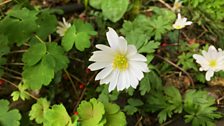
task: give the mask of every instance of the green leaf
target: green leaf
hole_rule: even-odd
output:
[[[126,105],[124,108],[124,110],[127,114],[128,115],[132,115],[138,111],[138,108],[134,106],[130,105]]]
[[[33,104],[31,109],[29,113],[30,119],[30,120],[34,120],[35,118],[36,123],[39,124],[43,123],[44,119],[44,116],[46,112],[49,108],[50,104],[46,99],[47,98],[41,98],[34,104]]]
[[[66,69],[68,65],[69,61],[68,57],[65,54],[64,49],[60,46],[59,46],[55,43],[50,43],[48,45],[47,43],[47,48],[48,54],[50,59],[51,57],[54,61],[55,66],[54,67],[54,71],[57,72],[63,69]]]
[[[89,48],[90,46],[90,35],[95,35],[97,34],[94,30],[91,24],[83,22],[84,21],[79,20],[75,20],[73,25],[67,30],[63,38],[62,39],[62,45],[66,51],[70,51],[75,43],[76,48],[80,51],[84,51],[85,48]]]
[[[126,11],[128,7],[129,1],[130,0],[103,0],[101,7],[104,18],[105,17],[113,22],[116,22],[122,18]]]
[[[141,95],[145,95],[146,93],[150,92],[151,88],[156,89],[158,89],[162,87],[162,81],[160,77],[153,71],[149,71],[151,72],[145,74],[145,76],[140,82],[140,86],[139,90],[141,91]]]
[[[38,43],[33,45],[28,49],[28,51],[23,54],[23,56],[22,61],[26,64],[24,65],[31,66],[32,66],[39,62],[46,53],[47,52],[46,45],[42,43]]]
[[[129,97],[128,102],[130,105],[138,107],[138,106],[142,106],[144,104],[141,100],[132,98],[130,98]]]
[[[172,86],[168,86],[170,87],[164,87],[163,91],[156,91],[154,90],[150,92],[149,97],[147,100],[148,104],[147,106],[147,110],[154,112],[159,111],[158,117],[159,119],[159,123],[162,123],[167,120],[168,117],[172,117],[173,113],[181,113],[183,109],[182,100],[181,94],[180,94],[179,90]]]
[[[67,112],[65,108],[61,103],[60,105],[56,105],[52,106],[52,108],[51,109],[47,109],[44,115],[44,117],[43,126],[73,126],[72,123],[71,119]]]
[[[89,0],[89,2],[90,6],[91,6],[97,9],[101,9],[101,5],[103,0]]]
[[[125,126],[126,124],[126,118],[124,113],[120,111],[120,107],[116,104],[108,103],[103,105],[105,106],[105,114],[106,122],[105,126]]]
[[[26,91],[28,87],[26,86],[28,85],[23,84],[19,84],[18,87],[19,91],[13,91],[11,95],[14,102],[15,101],[16,101],[20,98],[23,100],[29,99],[30,98]]]
[[[185,93],[184,105],[184,109],[187,114],[184,116],[185,120],[186,123],[192,122],[192,126],[202,126],[206,125],[211,126],[215,126],[214,119],[218,119],[222,117],[221,114],[216,112],[217,108],[218,107],[213,107],[215,104],[215,98],[211,96],[209,96],[207,91],[200,91],[192,90],[188,90],[186,94]]]
[[[138,111],[138,108],[136,107],[142,106],[144,104],[141,100],[132,98],[129,98],[128,101],[129,105],[127,105],[124,107],[124,111],[126,111],[128,115],[132,115]]]
[[[104,105],[100,102],[98,101],[94,98],[92,98],[89,102],[85,101],[82,101],[77,110],[78,110],[79,115],[82,126],[98,126],[98,125],[101,121],[103,118],[104,112],[105,114]]]
[[[63,38],[62,39],[62,43],[61,43],[65,50],[67,51],[71,50],[75,42],[75,40],[74,40],[76,36],[76,26],[74,25],[72,25],[66,32]]]
[[[0,57],[1,57],[6,54],[9,53],[10,49],[8,45],[9,44],[8,39],[5,35],[1,35],[0,33],[0,48],[1,46],[0,51]],[[1,64],[1,63],[0,62],[0,64]]]
[[[37,22],[38,28],[36,31],[36,35],[39,36],[42,40],[46,40],[47,37],[56,30],[57,22],[56,16],[51,14],[50,13],[49,11],[51,10],[46,9],[48,10],[45,10],[38,15],[38,18],[36,22]],[[37,41],[39,41],[38,39]]]
[[[89,48],[90,46],[90,37],[87,33],[83,32],[79,32],[81,33],[77,33],[77,34],[74,40],[75,40],[75,45],[78,50],[83,51],[84,51],[85,48]]]
[[[2,28],[1,29],[4,34],[7,35],[10,42],[15,42],[18,44],[16,45],[21,45],[25,42],[26,42],[31,38],[33,33],[34,33],[37,28],[36,19],[37,21],[37,16],[35,16],[39,13],[37,11],[26,9],[28,8],[20,8],[16,7],[12,9],[7,13],[7,15],[0,23],[4,24]],[[9,31],[11,32],[8,32]]]
[[[9,102],[6,100],[0,100],[0,107],[1,105],[0,110],[0,125],[3,126],[19,126],[20,124],[19,120],[21,119],[21,116],[18,110],[17,109],[9,110]]]
[[[47,55],[45,55],[41,61],[40,63],[30,67],[28,66],[24,67],[24,70],[22,74],[23,78],[23,80],[24,84],[28,84],[31,89],[40,89],[42,85],[48,85],[50,83],[54,76],[54,70],[55,64],[54,60],[51,56]]]
[[[157,48],[159,47],[160,43],[160,42],[149,41],[148,43],[144,45],[139,49],[139,53],[154,53]]]
[[[77,20],[76,21],[75,19],[74,24],[76,28],[77,33],[84,32],[88,34],[89,35],[96,35],[97,34],[96,30],[95,32],[93,26],[89,23],[83,21],[79,19]]]

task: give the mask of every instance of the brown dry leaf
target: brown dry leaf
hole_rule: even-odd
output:
[[[224,78],[218,77],[216,77],[216,78],[208,82],[209,85],[212,86],[223,86],[224,88]]]

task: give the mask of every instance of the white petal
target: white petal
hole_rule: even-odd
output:
[[[115,30],[109,27],[108,26],[109,31],[106,33],[107,39],[111,48],[113,49],[117,49],[119,46],[119,39],[117,38],[119,38]]]
[[[127,57],[131,57],[129,56],[134,55],[137,53],[137,50],[135,46],[133,45],[128,45],[127,53]]]
[[[140,54],[136,53],[135,55],[127,56],[128,60],[133,61],[141,61],[146,62],[147,61],[146,57]]]
[[[141,80],[144,76],[143,72],[142,72],[134,66],[132,64],[128,64],[130,65],[129,69],[132,75],[133,75],[139,80]],[[131,79],[131,78],[130,77],[130,79]]]
[[[147,64],[145,62],[131,61],[130,60],[130,64],[134,64],[132,65],[134,66],[138,69],[144,72],[149,72],[149,70]]]
[[[139,82],[137,78],[136,79],[136,75],[129,70],[129,73],[128,74],[130,79],[130,83],[133,88],[136,88]]]
[[[113,54],[114,52],[111,48],[102,44],[97,44],[96,47],[97,48],[108,53],[109,53]]]
[[[111,64],[110,66],[109,66],[105,68],[101,71],[99,72],[95,78],[95,80],[98,80],[103,79],[109,75],[112,71],[113,69]]]
[[[191,25],[193,23],[190,21],[188,21],[184,24],[187,25]]]
[[[216,48],[212,45],[210,45],[208,49],[208,52],[212,52],[213,51],[217,52]]]
[[[126,86],[124,85],[126,85],[125,72],[120,72],[120,74],[118,78],[117,87],[118,92],[119,91],[124,90]]]
[[[193,58],[197,60],[195,61],[200,64],[208,64],[207,58],[206,60],[203,56],[196,54],[195,55],[194,53]]]
[[[93,63],[87,67],[92,71],[98,70],[108,66],[112,64],[108,62],[95,62],[97,63]]]
[[[119,38],[119,49],[120,53],[125,54],[127,51],[127,42],[125,38],[121,36]]]
[[[214,71],[210,70],[209,69],[206,73],[206,80],[209,81],[210,81],[212,76],[214,75]]]
[[[181,14],[179,12],[178,15],[177,20],[180,19],[181,19]]]
[[[108,53],[104,51],[94,51],[92,56],[90,57],[89,61],[104,62],[111,62],[112,63],[114,56],[113,58],[113,54]]]
[[[126,82],[125,87],[127,90],[129,88],[131,84],[130,79],[129,73],[127,69],[125,72],[125,74],[124,72]]]
[[[109,89],[108,88],[109,92],[110,92],[115,89],[115,88],[117,85],[118,79],[120,72],[117,70],[115,70],[112,78],[111,79],[113,80],[110,80]]]

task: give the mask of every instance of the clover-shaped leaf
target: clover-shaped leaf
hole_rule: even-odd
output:
[[[0,124],[2,126],[19,126],[20,124],[19,120],[21,119],[21,116],[18,110],[17,109],[9,110],[9,102],[6,100],[0,100]]]
[[[120,107],[117,104],[107,103],[103,106],[105,106],[105,114],[106,122],[105,126],[125,126],[126,124],[126,118],[124,113],[120,111]]]
[[[71,119],[67,112],[65,108],[61,103],[60,105],[56,105],[52,106],[52,108],[47,110],[44,115],[44,117],[43,126],[73,126],[72,123]]]
[[[103,116],[105,112],[103,103],[102,103],[98,101],[94,98],[92,99],[88,102],[86,101],[82,101],[78,108],[78,111],[82,126],[98,126],[101,121],[103,118]]]
[[[44,98],[39,98],[41,99],[38,99],[37,103],[33,104],[31,110],[29,114],[30,118],[30,120],[34,120],[35,118],[36,123],[40,124],[43,123],[44,119],[44,115],[45,113],[49,108],[50,103]]]

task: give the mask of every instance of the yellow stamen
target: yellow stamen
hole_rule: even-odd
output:
[[[122,71],[127,69],[128,67],[128,62],[126,56],[122,54],[116,54],[113,61],[113,68],[116,69],[116,68]]]
[[[212,67],[216,67],[217,65],[217,64],[216,60],[212,60],[209,62],[209,66]]]

